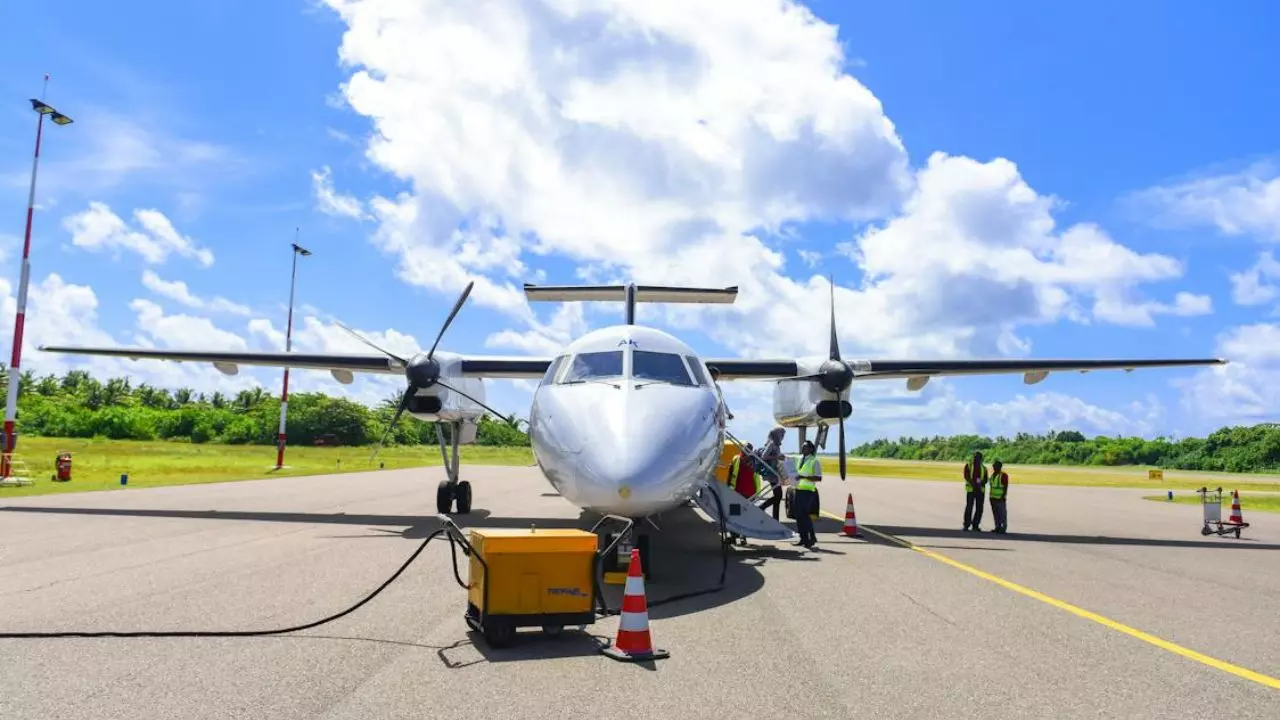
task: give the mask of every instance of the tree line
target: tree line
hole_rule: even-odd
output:
[[[1195,471],[1250,472],[1280,471],[1280,423],[1262,423],[1257,425],[1224,427],[1203,438],[1185,438],[1178,440],[1162,437],[1151,439],[1100,436],[1088,438],[1076,431],[1059,431],[1040,435],[1020,433],[1012,438],[1004,437],[991,438],[975,435],[924,438],[904,437],[897,440],[880,439],[854,447],[849,454],[857,457],[962,462],[980,450],[988,461],[998,458],[1007,463],[1047,465],[1096,465],[1101,466],[1140,465]]]
[[[281,401],[259,386],[230,396],[218,392],[208,395],[184,387],[171,391],[123,378],[112,378],[103,383],[81,370],[73,370],[60,377],[52,374],[37,378],[31,371],[23,371],[19,384],[18,417],[20,435],[72,438],[104,437],[108,439],[189,441],[195,443],[215,443],[275,445],[278,431]],[[317,393],[290,393],[287,426],[289,444],[314,444],[322,440],[348,446],[377,443],[391,422],[400,399],[399,394],[371,407],[348,399]],[[505,421],[484,417],[477,428],[476,444],[493,446],[529,446],[528,434]],[[437,443],[436,426],[404,414],[386,441],[387,445]],[[0,365],[0,397],[7,392],[8,368]]]

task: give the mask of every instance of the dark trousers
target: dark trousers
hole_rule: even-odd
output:
[[[985,493],[981,491],[966,492],[966,504],[964,514],[964,526],[967,530],[971,525],[976,530],[981,522],[984,510],[984,499]]]
[[[766,510],[772,507],[772,515],[775,520],[780,520],[780,512],[783,496],[783,488],[779,485],[771,485],[771,497],[759,506],[761,510]]]
[[[794,511],[797,528],[801,544],[808,546],[816,544],[817,540],[813,520],[811,516],[816,498],[816,492],[809,490],[795,490],[792,506]]]
[[[990,499],[992,512],[994,516],[996,529],[1002,531],[1007,529],[1007,508],[1006,504],[1007,500],[1005,498],[997,499]]]

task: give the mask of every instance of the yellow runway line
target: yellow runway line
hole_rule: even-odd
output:
[[[1165,650],[1199,662],[1203,664],[1274,689],[1280,689],[1280,680],[1194,651],[1065,602],[970,566],[928,549],[922,548],[904,539],[859,525],[859,529],[986,580],[1026,596],[1136,638]],[[823,510],[821,515],[843,522],[844,518]]]

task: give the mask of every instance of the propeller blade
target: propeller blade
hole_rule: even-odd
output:
[[[394,354],[375,344],[355,331],[339,322],[333,321],[336,325],[367,345],[392,358],[403,364],[408,364],[407,360]]]
[[[465,398],[472,401],[497,417],[502,419],[508,424],[514,426],[515,419],[514,414],[509,417],[504,415],[493,408],[464,392],[441,381],[437,381],[437,385],[456,393]]]
[[[427,355],[428,359],[432,358],[434,352],[441,340],[443,336],[467,299],[474,285],[474,280],[467,284],[437,336]]]
[[[845,428],[844,419],[842,415],[839,425],[839,451],[840,455],[839,460],[840,475],[843,481],[846,480],[846,459]]]
[[[838,345],[838,340],[836,326],[836,317],[834,297],[834,281],[829,275],[830,287],[831,313],[830,324],[830,359],[840,361],[841,357]]]
[[[383,445],[397,423],[416,390],[414,386],[410,386],[406,390],[392,420],[384,432],[369,459],[370,465],[375,460]]]

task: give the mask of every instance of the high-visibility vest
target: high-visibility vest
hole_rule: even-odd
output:
[[[968,461],[965,466],[969,479],[965,479],[965,486],[966,492],[974,492],[978,489],[971,483],[971,479],[979,479],[986,474],[986,468],[985,464],[979,465],[979,471],[973,469],[972,461]]]
[[[802,459],[797,470],[799,476],[803,476],[796,482],[796,490],[809,491],[816,491],[817,487],[814,481],[802,478],[804,476],[817,474],[815,472],[816,455],[809,455]]]
[[[994,500],[1004,499],[1007,480],[1007,473],[1001,471],[993,474],[990,479],[990,498]]]

